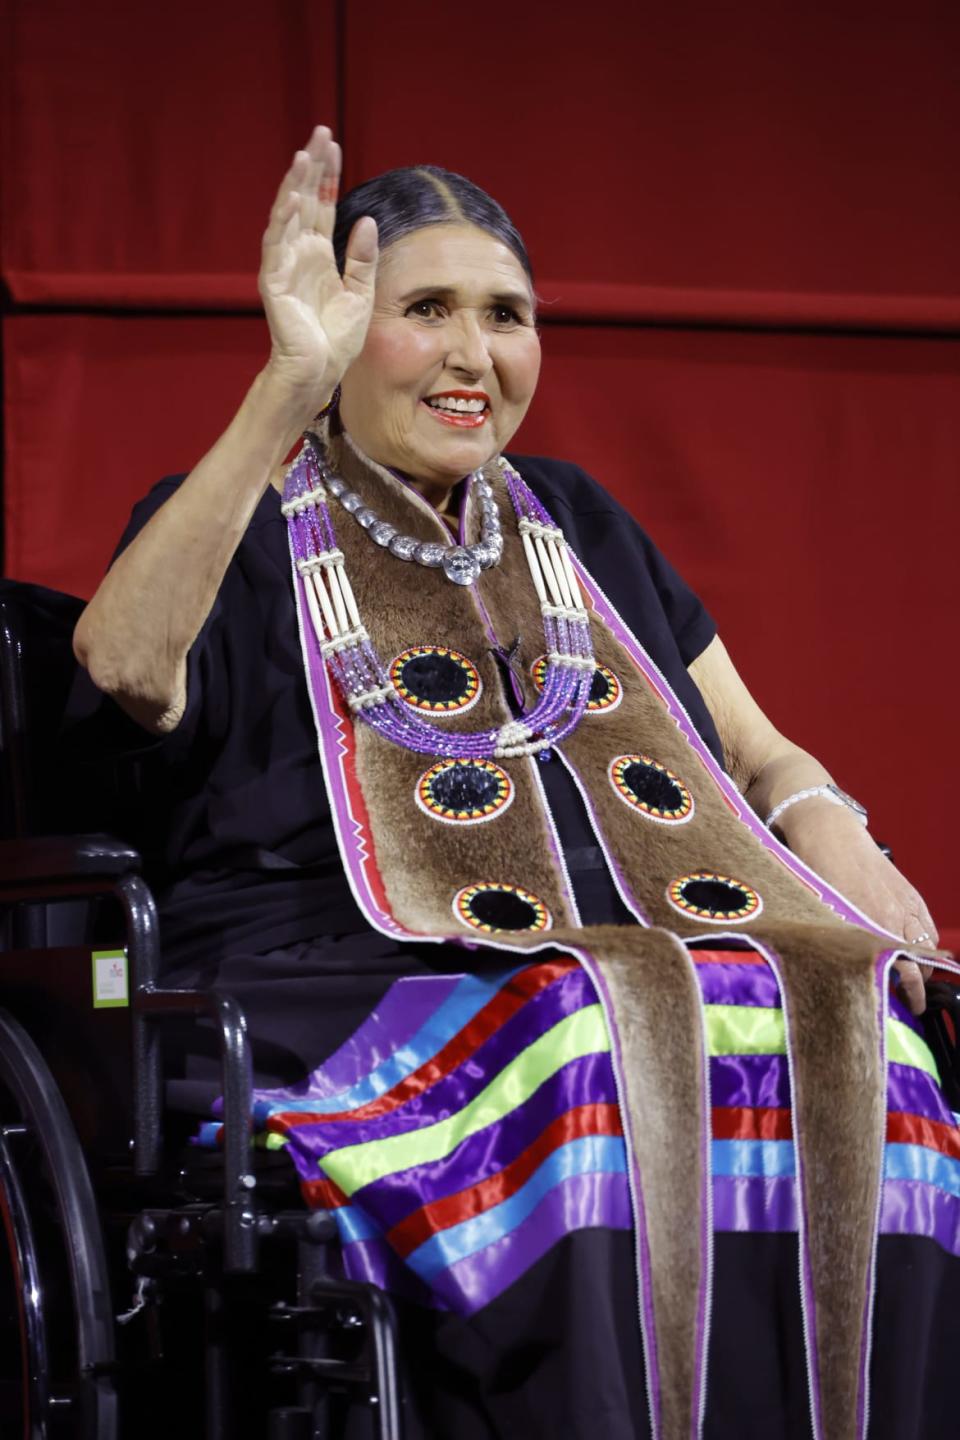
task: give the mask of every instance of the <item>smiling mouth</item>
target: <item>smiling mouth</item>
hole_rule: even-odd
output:
[[[489,397],[483,392],[450,391],[440,393],[426,397],[420,402],[440,423],[457,428],[477,428],[483,425],[491,414]]]

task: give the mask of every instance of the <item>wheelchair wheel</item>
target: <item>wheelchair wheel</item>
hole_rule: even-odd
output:
[[[114,1329],[106,1261],[95,1201],[84,1157],[62,1097],[36,1045],[16,1019],[0,1009],[0,1436],[13,1440],[117,1440],[117,1409],[114,1382]]]

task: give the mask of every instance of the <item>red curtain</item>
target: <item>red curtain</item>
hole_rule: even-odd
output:
[[[317,117],[339,122],[350,182],[396,164],[428,160],[467,172],[503,200],[525,230],[539,278],[545,359],[541,389],[515,448],[570,457],[589,468],[630,507],[706,599],[750,685],[782,729],[815,751],[876,814],[876,826],[929,897],[942,924],[960,926],[946,817],[960,811],[960,779],[951,749],[956,691],[952,566],[960,498],[960,195],[955,184],[960,16],[952,3],[837,0],[829,5],[747,0],[735,7],[609,3],[594,10],[488,3],[465,31],[436,0],[184,4],[9,2],[2,16],[3,136],[2,220],[6,559],[8,573],[89,594],[134,501],[161,474],[188,468],[216,435],[266,354],[253,281],[261,222],[285,162]]]

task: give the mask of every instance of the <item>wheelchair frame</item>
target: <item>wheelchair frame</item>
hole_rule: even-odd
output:
[[[208,992],[165,989],[158,983],[160,952],[156,907],[134,850],[107,835],[31,835],[27,720],[22,672],[22,619],[35,587],[0,586],[0,766],[10,778],[1,820],[10,839],[0,839],[0,925],[6,916],[6,949],[0,932],[0,972],[50,949],[50,907],[110,895],[123,913],[131,978],[132,1159],[102,1194],[107,1222],[116,1196],[127,1221],[123,1275],[137,1286],[133,1309],[116,1319],[95,1193],[69,1111],[38,1048],[19,1018],[0,1010],[0,1090],[13,1095],[19,1113],[9,1125],[0,1100],[0,1225],[6,1236],[19,1298],[17,1324],[23,1356],[23,1440],[118,1440],[123,1433],[117,1386],[125,1371],[116,1347],[117,1324],[150,1307],[157,1287],[186,1287],[203,1314],[205,1440],[233,1440],[253,1434],[231,1409],[231,1306],[245,1281],[265,1280],[264,1252],[287,1250],[286,1294],[269,1305],[268,1322],[281,1336],[279,1347],[262,1357],[263,1369],[295,1385],[294,1403],[266,1408],[260,1440],[333,1440],[338,1394],[369,1401],[378,1440],[400,1440],[402,1423],[393,1311],[387,1296],[374,1287],[337,1278],[330,1263],[338,1232],[332,1214],[269,1204],[250,1149],[251,1063],[244,1016],[234,1000]],[[211,1191],[192,1178],[189,1196],[163,1169],[163,1021],[178,1017],[207,1018],[218,1036],[224,1101],[223,1148]],[[67,1243],[67,1265],[75,1329],[73,1385],[63,1394],[52,1389],[45,1374],[50,1355],[43,1277],[21,1147],[31,1139],[44,1150]],[[932,1015],[927,1028],[949,1102],[960,1111],[960,990],[947,982],[930,989]]]
[[[205,1440],[229,1440],[252,1433],[232,1408],[230,1306],[237,1287],[264,1275],[264,1250],[292,1251],[287,1297],[270,1304],[268,1317],[281,1342],[264,1360],[264,1369],[295,1388],[295,1403],[273,1405],[265,1410],[267,1440],[328,1440],[338,1395],[369,1404],[377,1440],[400,1440],[402,1427],[393,1310],[383,1291],[335,1276],[330,1265],[338,1233],[331,1213],[272,1207],[260,1199],[250,1140],[251,1060],[244,1016],[234,999],[209,992],[163,988],[159,983],[160,945],[156,906],[133,849],[108,835],[31,835],[29,732],[23,670],[25,613],[38,590],[5,582],[0,598],[0,759],[7,776],[6,839],[0,840],[0,917],[5,917],[7,945],[0,947],[0,975],[44,952],[63,953],[48,943],[52,907],[111,896],[122,912],[130,980],[129,1008],[132,1046],[132,1160],[126,1174],[113,1174],[104,1213],[119,1193],[126,1226],[125,1260],[138,1292],[131,1315],[149,1307],[158,1287],[193,1285],[203,1310]],[[13,1104],[14,1124],[0,1114],[0,1209],[17,1295],[23,1393],[20,1416],[24,1439],[118,1440],[123,1434],[117,1384],[121,1376],[107,1262],[94,1187],[66,1102],[30,1033],[18,1017],[0,1009],[0,1082]],[[218,1037],[224,1105],[222,1151],[212,1193],[184,1195],[163,1168],[163,1020],[207,1017]],[[75,1382],[58,1394],[48,1382],[52,1340],[35,1220],[18,1148],[25,1140],[41,1147],[63,1229],[74,1325]],[[53,597],[70,610],[71,597]]]

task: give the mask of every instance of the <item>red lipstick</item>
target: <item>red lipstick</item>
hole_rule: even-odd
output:
[[[433,393],[420,402],[439,422],[455,428],[478,428],[484,424],[490,413],[490,398],[485,392],[456,389]],[[432,402],[442,401],[452,401],[482,402],[482,408],[462,409],[448,408]]]

